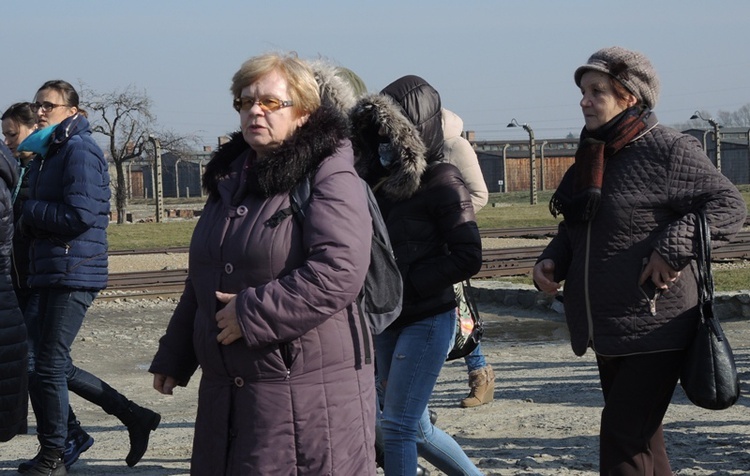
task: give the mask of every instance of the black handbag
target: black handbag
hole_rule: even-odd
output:
[[[681,385],[690,401],[696,405],[706,409],[719,410],[728,408],[736,402],[740,393],[738,376],[731,347],[713,310],[714,286],[711,268],[711,246],[710,231],[704,214],[700,213],[697,224],[699,241],[696,260],[699,298],[700,321],[694,340],[687,352],[680,376]]]
[[[454,285],[457,304],[456,314],[457,314],[454,344],[447,357],[446,362],[464,357],[471,353],[479,344],[484,333],[483,323],[476,306],[470,281],[468,280]]]

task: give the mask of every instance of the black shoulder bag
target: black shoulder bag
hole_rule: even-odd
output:
[[[700,213],[697,220],[698,236],[697,270],[700,317],[699,325],[693,342],[687,352],[680,377],[681,384],[688,398],[696,405],[706,409],[719,410],[728,408],[736,402],[740,393],[738,377],[733,354],[729,343],[725,336],[718,319],[713,313],[714,287],[711,266],[711,244],[710,231],[705,215]]]

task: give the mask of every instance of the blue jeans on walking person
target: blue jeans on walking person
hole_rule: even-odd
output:
[[[417,468],[419,444],[419,454],[439,469],[449,475],[482,475],[455,441],[448,435],[431,424],[427,406],[449,348],[455,329],[455,311],[451,310],[396,329],[388,329],[375,337],[378,389],[382,402],[382,412],[379,416],[385,454],[385,475],[414,475]]]
[[[481,342],[471,353],[464,357],[465,362],[467,366],[467,369],[469,372],[483,368],[487,365],[483,354],[481,350]]]
[[[64,288],[42,288],[35,290],[38,307],[29,315],[27,321],[34,327],[30,333],[33,352],[33,371],[36,375],[29,389],[33,409],[36,415],[38,436],[41,445],[48,448],[63,449],[68,431],[69,407],[69,389],[87,400],[99,405],[108,414],[115,414],[127,410],[128,400],[95,376],[74,366],[70,354],[71,346],[79,331],[87,310],[98,293],[93,291]]]

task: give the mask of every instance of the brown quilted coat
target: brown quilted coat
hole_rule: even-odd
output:
[[[727,241],[743,226],[747,208],[737,188],[711,163],[694,138],[658,124],[652,113],[648,131],[607,160],[600,207],[593,220],[587,223],[561,223],[557,235],[539,258],[551,258],[556,264],[556,280],[564,280],[564,306],[574,352],[582,356],[590,346],[597,354],[613,356],[681,349],[687,347],[697,324],[697,286],[691,261],[695,258],[695,228],[696,212],[704,210],[709,221],[715,246]],[[673,267],[682,271],[676,283],[655,298],[653,286],[638,286],[638,280],[644,264],[654,249]]]

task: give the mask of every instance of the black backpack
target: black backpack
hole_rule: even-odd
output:
[[[373,193],[366,181],[359,179],[365,191],[373,228],[370,262],[363,287],[359,294],[357,301],[360,317],[363,321],[363,330],[366,326],[374,334],[379,334],[389,326],[401,313],[403,297],[403,285],[385,224]],[[290,207],[279,211],[266,222],[273,227],[289,215],[295,215],[301,225],[304,221],[304,214],[310,200],[311,192],[311,177],[300,182],[290,193]],[[371,363],[369,336],[364,332],[366,341],[365,362]]]

